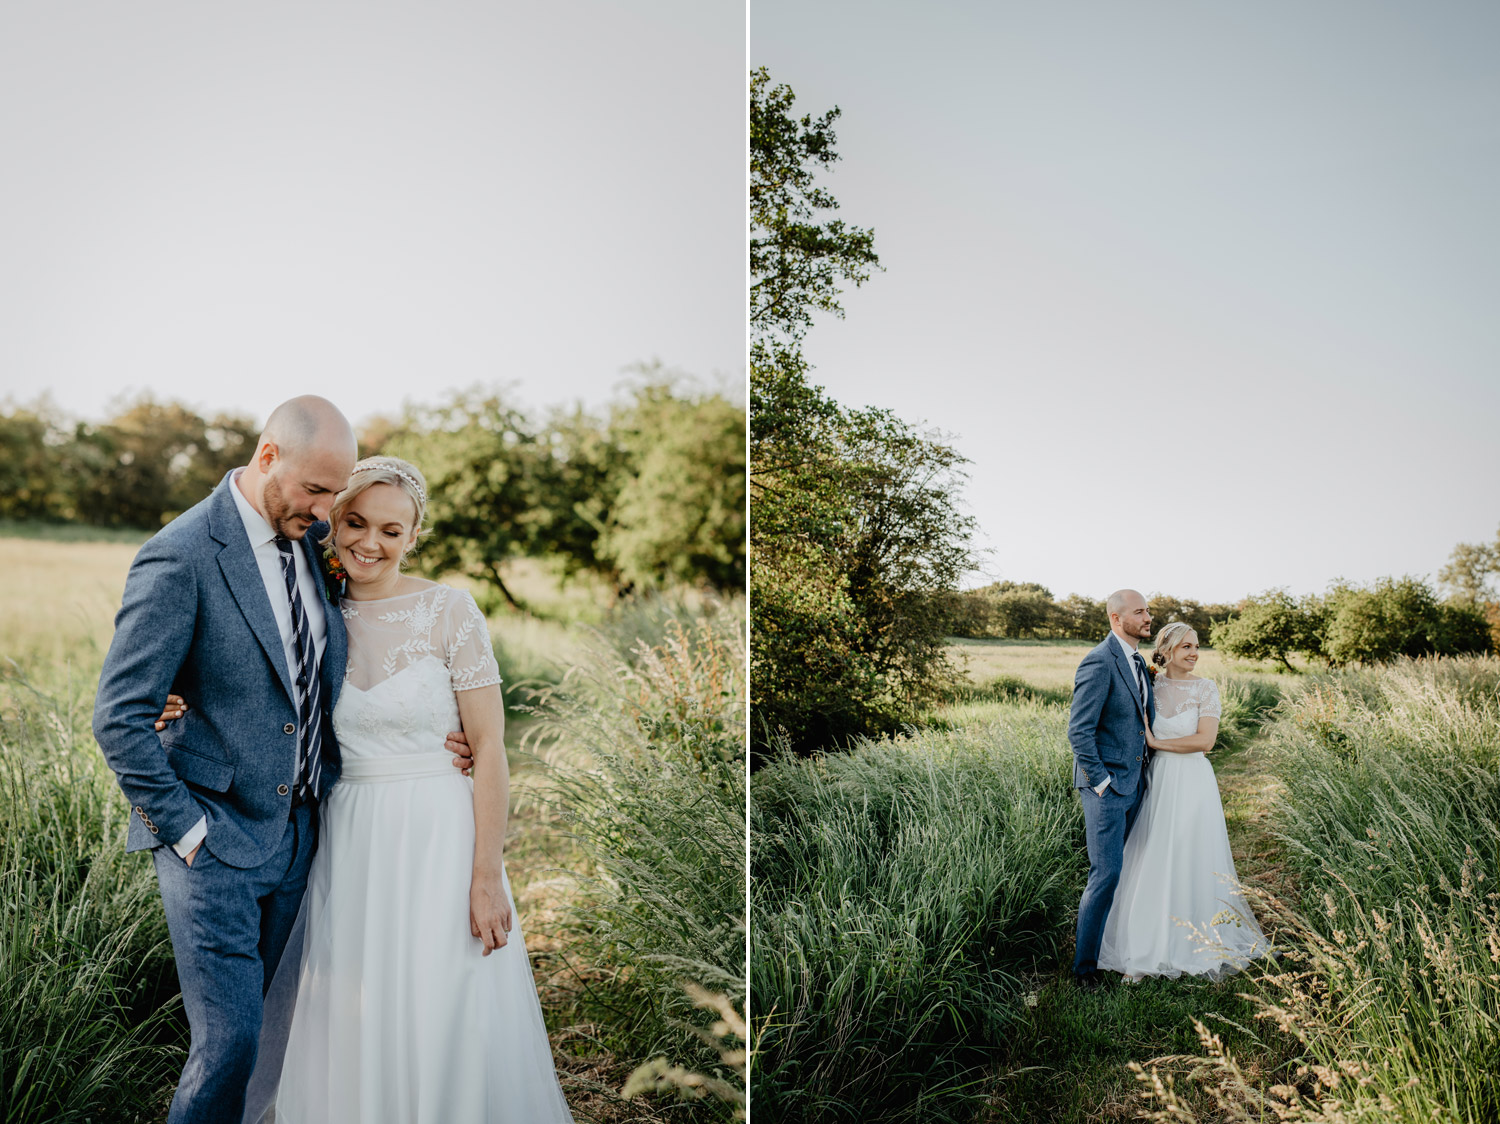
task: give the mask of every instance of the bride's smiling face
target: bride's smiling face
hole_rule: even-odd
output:
[[[342,512],[334,538],[335,549],[351,582],[363,584],[393,579],[398,573],[402,557],[416,537],[414,502],[402,489],[392,484],[378,483],[370,486],[349,502]]]
[[[1192,673],[1199,658],[1199,647],[1196,633],[1189,632],[1175,647],[1167,663],[1167,671],[1176,677],[1186,676]]]

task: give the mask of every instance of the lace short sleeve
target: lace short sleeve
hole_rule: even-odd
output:
[[[1222,714],[1222,708],[1218,689],[1213,680],[1202,680],[1201,696],[1199,704],[1199,717],[1221,718]]]
[[[443,624],[443,650],[452,688],[456,692],[500,684],[502,680],[494,654],[486,620],[470,593],[458,589],[451,598]]]

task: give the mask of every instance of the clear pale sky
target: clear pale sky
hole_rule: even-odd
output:
[[[741,395],[744,375],[745,12],[740,0],[562,0],[548,5],[470,2],[334,3],[74,0],[4,4],[0,18],[0,400],[29,401],[45,389],[68,412],[96,419],[122,390],[263,416],[280,400],[306,390],[328,395],[354,420],[474,383],[516,383],[520,401],[533,406],[608,400],[628,364],[655,359]]]
[[[888,0],[754,0],[750,57],[795,90],[803,113],[840,105],[839,164],[827,180],[849,222],[873,227],[885,272],[845,296],[846,320],[820,320],[806,342],[815,378],[844,404],[881,406],[946,432],[972,462],[966,494],[989,552],[984,579],[1030,580],[1099,597],[1122,585],[1204,600],[1229,600],[1273,586],[1320,592],[1332,578],[1436,573],[1458,541],[1493,541],[1500,517],[1500,10],[1491,3],[1397,4],[1367,0],[1211,5],[1172,3],[893,3]]]

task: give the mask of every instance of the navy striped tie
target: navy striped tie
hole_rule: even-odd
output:
[[[275,541],[280,555],[280,562],[290,601],[296,664],[294,680],[299,719],[298,758],[295,793],[299,802],[316,795],[320,771],[321,722],[320,699],[320,679],[315,647],[298,587],[293,546],[288,539],[278,536]]]

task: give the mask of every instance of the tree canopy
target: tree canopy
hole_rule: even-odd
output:
[[[847,408],[810,381],[800,345],[818,310],[841,316],[841,285],[861,285],[878,265],[871,232],[825,216],[839,205],[816,177],[837,159],[832,125],[840,111],[797,117],[791,88],[772,84],[764,67],[751,74],[751,445],[750,452],[751,526],[752,724],[757,758],[779,737],[800,752],[833,747],[848,736],[893,731],[952,678],[942,647],[953,604],[951,591],[968,562],[973,521],[959,506],[963,459],[944,439],[884,410]]]

